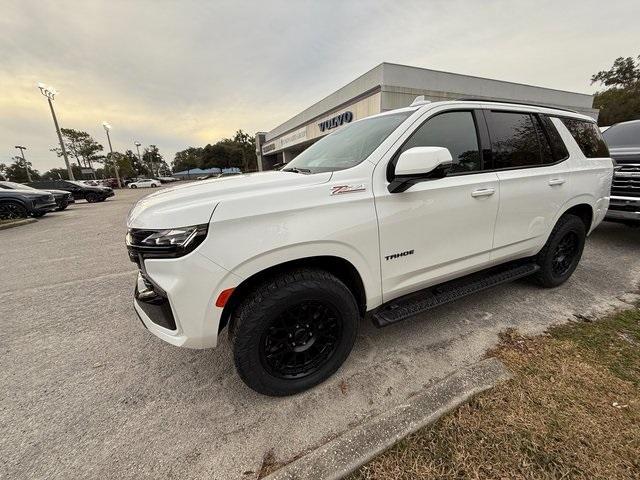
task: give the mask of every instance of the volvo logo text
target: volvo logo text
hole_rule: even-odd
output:
[[[351,111],[347,111],[333,117],[327,120],[320,122],[318,125],[321,131],[322,132],[338,127],[353,120],[353,114]]]

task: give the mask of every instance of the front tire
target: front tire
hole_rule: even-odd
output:
[[[85,198],[88,203],[95,203],[98,199],[97,195],[92,193],[88,193]]]
[[[57,211],[63,211],[67,208],[68,204],[66,201],[62,201],[58,206]]]
[[[28,215],[28,211],[23,205],[16,202],[8,201],[0,202],[0,219],[7,220],[26,218]]]
[[[547,242],[536,258],[536,263],[541,267],[536,276],[537,282],[544,287],[551,288],[561,285],[573,274],[581,258],[586,238],[586,226],[580,218],[571,214],[565,214],[558,221],[551,233]]]
[[[137,185],[130,185],[131,190],[132,189],[134,189],[138,188]]]
[[[274,276],[249,292],[234,312],[230,332],[236,368],[241,378],[250,388],[265,395],[278,396],[291,395],[308,389],[326,380],[340,367],[349,354],[355,341],[360,316],[356,300],[344,283],[328,272],[312,269],[300,269]]]

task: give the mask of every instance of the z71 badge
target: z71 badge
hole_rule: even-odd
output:
[[[366,186],[363,184],[359,184],[357,185],[340,185],[331,187],[331,195],[337,195],[341,194],[350,193],[361,192],[366,190]]]

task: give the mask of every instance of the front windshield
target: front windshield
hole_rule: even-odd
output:
[[[0,187],[8,189],[33,190],[37,190],[35,188],[25,185],[14,182],[8,181],[3,181],[1,182],[0,183]]]
[[[347,169],[359,164],[363,161],[407,118],[414,112],[412,110],[395,113],[366,119],[346,126],[322,139],[307,149],[290,162],[284,166],[283,171],[298,171],[306,173],[315,173]]]

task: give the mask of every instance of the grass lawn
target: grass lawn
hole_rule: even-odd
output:
[[[489,353],[504,362],[514,375],[513,379],[476,397],[431,426],[415,433],[375,459],[351,476],[350,480],[435,478],[456,479],[479,478],[514,479],[537,478],[640,479],[640,309],[633,309],[593,322],[572,323],[552,329],[543,337],[525,338],[512,331],[504,334],[500,347]]]

